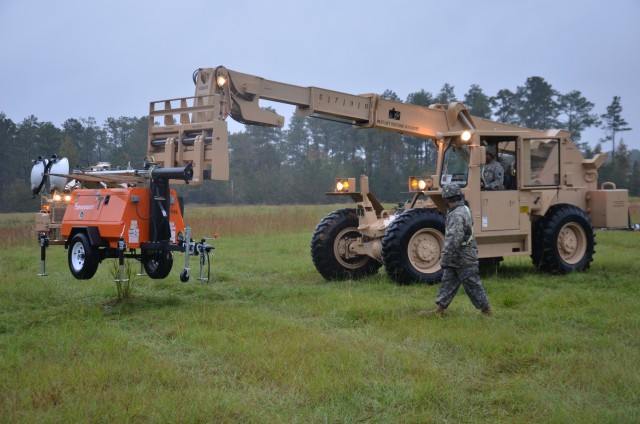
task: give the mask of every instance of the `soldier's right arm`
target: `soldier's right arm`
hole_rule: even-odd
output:
[[[464,217],[456,210],[449,213],[452,215],[447,218],[447,225],[445,233],[445,242],[441,257],[441,264],[444,268],[455,261],[455,257],[464,239]]]

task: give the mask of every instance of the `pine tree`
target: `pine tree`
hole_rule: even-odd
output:
[[[431,92],[425,91],[424,89],[420,89],[420,90],[416,92],[410,93],[407,97],[406,103],[428,107],[430,105],[436,102]]]
[[[495,96],[490,98],[490,103],[493,110],[493,115],[496,121],[511,124],[517,124],[516,107],[516,97],[514,93],[507,89],[501,89]]]
[[[633,196],[640,196],[640,161],[636,160],[633,165],[630,178],[629,185],[629,194]]]
[[[456,94],[455,96],[454,89],[455,87],[447,83],[445,83],[442,87],[435,100],[437,104],[438,103],[443,104],[447,104],[451,102],[457,101]]]
[[[621,105],[621,100],[620,96],[614,96],[612,102],[607,108],[607,112],[601,115],[603,122],[602,129],[608,132],[607,136],[600,142],[607,141],[612,141],[612,159],[614,159],[616,150],[615,142],[617,133],[631,130],[632,128],[628,127],[628,123],[622,118],[621,114],[623,109]]]
[[[558,118],[560,107],[558,100],[558,92],[548,83],[542,77],[534,76],[528,78],[523,86],[517,87],[515,105],[518,118],[518,124],[529,128],[542,130],[559,127]]]
[[[581,132],[592,126],[601,124],[597,115],[590,113],[594,107],[594,104],[583,97],[580,91],[575,90],[559,97],[560,107],[565,119],[560,122],[563,128],[571,132],[573,140],[577,142],[581,139]]]
[[[472,115],[488,119],[491,119],[491,101],[490,97],[486,95],[478,84],[471,84],[469,91],[465,94],[464,103]]]

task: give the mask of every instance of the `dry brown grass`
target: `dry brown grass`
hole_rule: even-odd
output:
[[[265,235],[307,231],[311,233],[319,221],[330,212],[344,206],[336,205],[306,206],[301,205],[267,206],[234,206],[212,207],[198,207],[188,208],[185,214],[185,223],[192,226],[192,234],[194,238],[205,235],[209,236],[215,233],[227,237],[232,236]]]
[[[10,226],[0,226],[0,249],[4,249],[31,244],[37,245],[37,236],[35,230],[35,223],[21,223]]]
[[[197,239],[203,236],[209,237],[218,234],[225,237],[259,235],[268,235],[297,232],[312,232],[318,222],[326,215],[332,211],[346,207],[352,207],[352,204],[335,204],[331,205],[293,205],[271,206],[260,205],[256,206],[201,206],[187,207],[185,214],[185,224],[192,226],[192,238]],[[37,238],[34,227],[33,214],[28,213],[0,215],[0,249],[31,244],[37,245]],[[631,223],[640,223],[640,202],[630,202]]]
[[[348,205],[317,205],[245,206],[201,206],[187,207],[185,213],[185,224],[192,226],[192,238],[197,239],[203,236],[209,237],[218,234],[225,237],[255,235],[268,235],[307,231],[311,233],[319,221],[326,215],[332,211]],[[0,249],[31,244],[37,245],[37,238],[33,215],[30,213],[0,214]]]
[[[35,230],[35,222],[34,213],[8,213],[4,214],[0,214],[0,249],[9,248],[16,246],[20,246],[33,243],[37,243],[37,236]]]

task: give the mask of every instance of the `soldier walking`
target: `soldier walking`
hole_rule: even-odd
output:
[[[460,286],[463,285],[464,289],[474,306],[485,315],[493,315],[479,276],[477,245],[473,235],[473,222],[470,210],[464,203],[463,196],[459,186],[451,184],[443,187],[443,197],[448,207],[446,218],[445,243],[441,256],[441,265],[444,270],[440,288],[435,299],[437,307],[432,310],[419,311],[419,315],[441,315],[448,307],[455,296]]]

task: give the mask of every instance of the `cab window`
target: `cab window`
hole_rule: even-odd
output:
[[[560,181],[559,166],[560,162],[559,153],[559,140],[555,139],[542,139],[540,140],[530,140],[528,147],[528,167],[525,171],[528,175],[526,180],[523,181],[525,186],[554,186],[559,185]]]
[[[470,155],[470,151],[469,146],[465,145],[461,146],[450,145],[445,152],[443,162],[441,180],[441,185],[454,184],[464,187],[467,185],[468,175],[468,166]]]

